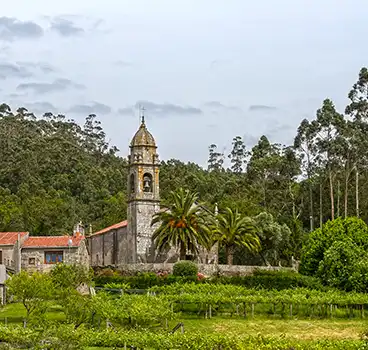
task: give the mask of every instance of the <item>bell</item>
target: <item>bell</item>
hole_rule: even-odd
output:
[[[150,185],[148,180],[145,180],[144,183],[144,188],[145,192],[149,192],[150,188]]]

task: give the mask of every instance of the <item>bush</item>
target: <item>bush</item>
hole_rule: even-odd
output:
[[[173,269],[173,276],[190,277],[196,277],[198,273],[198,268],[196,264],[194,262],[190,261],[180,261],[176,263],[175,262]]]
[[[368,285],[367,277],[368,273],[367,254],[365,251],[350,240],[334,242],[330,248],[324,252],[324,259],[320,262],[317,274],[323,282],[330,286],[348,291],[366,292]]]
[[[316,276],[320,263],[324,258],[324,253],[334,244],[332,243],[340,241],[342,242],[351,241],[359,247],[365,250],[368,250],[368,227],[363,220],[356,218],[349,218],[345,219],[339,218],[332,221],[328,221],[323,227],[315,230],[309,236],[306,244],[302,250],[302,256],[300,268],[300,272],[307,275]]]
[[[225,276],[212,279],[210,283],[240,285],[249,288],[257,288],[271,290],[273,289],[278,290],[300,288],[305,288],[317,290],[320,290],[324,288],[318,278],[302,275],[296,272],[286,271],[278,271],[256,270],[253,275],[245,276],[235,276],[227,277]]]

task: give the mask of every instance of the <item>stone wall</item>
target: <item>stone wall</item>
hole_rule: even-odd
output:
[[[132,254],[131,251],[134,243],[128,241],[127,232],[127,227],[123,227],[118,229],[112,230],[102,234],[95,235],[88,237],[88,250],[90,257],[90,266],[102,266],[117,265],[124,264],[129,262],[128,258]]]
[[[285,270],[296,271],[295,269],[276,266],[252,266],[232,265],[202,264],[198,264],[199,272],[204,274],[205,276],[228,275],[226,276],[237,275],[249,275],[253,274],[255,270],[277,271],[281,270]],[[165,272],[171,273],[173,269],[174,264],[168,263],[164,264],[125,264],[118,267],[119,270],[127,274],[134,274],[138,272]]]
[[[0,250],[2,253],[2,260],[0,263],[10,267],[14,268],[15,262],[14,250],[14,246],[12,245],[8,245],[4,246],[0,246]]]
[[[69,264],[77,264],[79,263],[88,265],[88,255],[85,244],[82,241],[80,247],[62,248],[22,248],[21,257],[21,270],[33,271],[48,272],[54,267],[54,264],[45,264],[45,251],[49,252],[54,251],[56,252],[63,251],[63,259],[64,263]]]

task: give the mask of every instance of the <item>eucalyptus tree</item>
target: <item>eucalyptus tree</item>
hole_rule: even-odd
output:
[[[246,147],[243,140],[240,136],[237,136],[233,138],[232,144],[232,148],[231,152],[228,156],[230,159],[232,172],[236,173],[238,174],[243,172],[245,163],[246,161],[247,154]]]
[[[356,216],[359,216],[360,212],[359,205],[359,173],[363,171],[367,166],[367,159],[366,152],[368,145],[368,141],[366,136],[368,131],[368,69],[364,67],[359,71],[359,76],[357,81],[353,86],[348,95],[350,102],[346,107],[345,113],[350,119],[350,124],[351,126],[349,136],[351,147],[352,160],[350,165],[351,171],[355,170],[355,192],[356,212]]]

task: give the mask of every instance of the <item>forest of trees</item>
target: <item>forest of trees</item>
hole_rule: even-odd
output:
[[[160,177],[161,195],[163,200],[167,199],[170,192],[181,187],[198,193],[201,200],[213,211],[216,202],[220,209],[227,207],[237,209],[241,214],[254,217],[263,212],[271,214],[279,223],[288,225],[291,231],[290,245],[293,255],[297,257],[306,233],[318,227],[327,220],[339,217],[358,216],[367,222],[368,196],[368,164],[366,132],[368,128],[368,70],[362,67],[357,81],[348,94],[349,102],[344,111],[337,111],[332,100],[325,99],[315,115],[302,121],[295,135],[294,144],[286,146],[271,142],[263,135],[252,149],[246,149],[243,139],[236,135],[232,141],[232,150],[229,155],[221,154],[215,144],[209,146],[208,168],[204,169],[195,163],[186,163],[173,159],[162,162]],[[23,107],[14,112],[4,103],[0,108],[0,231],[25,230],[34,235],[56,235],[70,232],[77,221],[81,220],[95,230],[122,220],[126,218],[126,198],[127,160],[117,155],[118,149],[108,144],[105,133],[95,115],[88,116],[82,126],[64,116],[47,113],[39,119]],[[224,169],[224,158],[229,156],[231,167]]]

